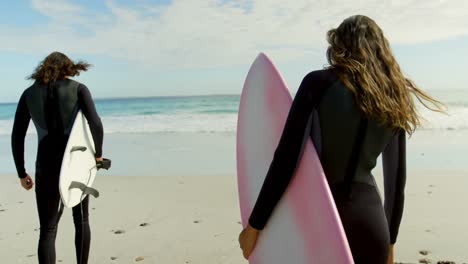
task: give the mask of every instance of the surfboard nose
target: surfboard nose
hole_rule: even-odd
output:
[[[254,63],[258,61],[261,62],[265,63],[266,62],[271,62],[271,61],[267,55],[263,52],[260,52],[257,56],[254,62]]]

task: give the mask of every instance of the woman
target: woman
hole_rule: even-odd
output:
[[[396,241],[403,210],[406,171],[405,156],[405,133],[411,134],[420,124],[420,118],[416,112],[416,106],[412,99],[413,95],[426,106],[432,104],[432,110],[441,111],[441,104],[423,92],[411,81],[404,77],[381,30],[373,20],[365,16],[357,15],[344,20],[338,28],[330,30],[327,35],[329,44],[327,55],[330,66],[326,69],[309,73],[302,82],[293,103],[281,138],[258,199],[249,219],[249,225],[240,233],[239,240],[245,258],[249,257],[255,246],[257,239],[290,181],[300,157],[300,153],[304,136],[311,136],[318,152],[346,233],[355,263],[370,263],[374,264],[393,263],[393,245]],[[375,167],[377,157],[382,153],[383,157],[385,192],[385,209],[383,208],[371,170]],[[306,131],[308,121],[311,116],[319,119],[312,124],[319,125],[319,135]]]
[[[24,168],[24,142],[29,123],[32,118],[38,134],[38,145],[36,165],[36,196],[40,227],[40,234],[38,250],[39,264],[52,264],[56,263],[55,244],[58,223],[63,211],[59,191],[59,176],[63,155],[73,122],[78,110],[82,111],[89,123],[95,144],[96,156],[96,161],[102,161],[103,128],[90,93],[86,86],[67,78],[79,75],[81,71],[85,71],[91,66],[83,62],[75,63],[62,53],[54,52],[44,59],[29,78],[35,80],[32,86],[25,90],[19,101],[15,117],[12,135],[12,149],[16,167],[22,186],[29,191],[35,184]],[[90,228],[88,220],[89,195],[81,203],[73,208],[73,216],[76,232],[75,241],[77,264],[87,264],[90,246]]]

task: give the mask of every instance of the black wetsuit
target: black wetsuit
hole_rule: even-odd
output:
[[[58,186],[61,163],[72,125],[78,110],[82,111],[89,123],[95,144],[96,157],[102,157],[103,128],[101,121],[96,111],[90,92],[84,85],[72,80],[66,79],[47,85],[36,82],[23,93],[19,101],[15,117],[12,135],[12,149],[17,171],[20,178],[27,177],[24,165],[24,145],[25,137],[31,118],[34,122],[38,136],[38,145],[36,165],[36,196],[40,225],[40,234],[38,250],[39,264],[55,263],[55,239],[59,220],[63,211]],[[88,216],[89,197],[73,208],[73,217],[76,231],[75,240],[77,263],[86,264],[88,260],[90,241],[90,230]]]
[[[396,240],[403,210],[404,188],[406,179],[405,148],[405,131],[393,131],[363,117],[356,105],[351,93],[338,78],[332,69],[311,72],[302,81],[292,106],[281,138],[255,206],[249,220],[250,226],[262,230],[294,174],[302,150],[304,139],[311,137],[318,152],[331,189],[349,242],[355,263],[360,264],[382,264],[387,263],[389,248]],[[383,206],[371,170],[376,166],[376,160],[382,152],[383,156],[385,199],[385,209]]]

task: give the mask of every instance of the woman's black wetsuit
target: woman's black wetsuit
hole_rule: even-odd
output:
[[[12,135],[12,147],[16,168],[20,178],[27,177],[24,165],[24,145],[25,137],[31,118],[34,122],[38,136],[38,145],[36,165],[36,196],[40,225],[40,234],[38,250],[39,264],[55,263],[56,258],[55,251],[55,241],[58,223],[63,211],[58,186],[61,163],[73,122],[78,110],[82,111],[89,123],[95,144],[96,157],[102,157],[103,128],[101,121],[97,113],[90,93],[86,86],[70,79],[65,79],[46,85],[36,82],[22,94],[16,112]],[[77,263],[82,264],[88,263],[88,259],[90,244],[90,228],[88,218],[89,197],[73,208],[73,217],[76,231],[75,240]]]
[[[373,120],[366,119],[360,112],[349,89],[344,86],[332,69],[310,72],[302,82],[293,103],[281,138],[255,206],[249,220],[250,225],[257,229],[263,229],[280,198],[283,194],[293,175],[300,156],[305,137],[311,137],[318,152],[345,230],[355,262],[359,264],[383,264],[387,262],[390,243],[395,243],[403,211],[404,189],[406,178],[405,135],[404,131],[392,131],[378,124]],[[376,166],[376,160],[382,152],[383,160],[385,196],[385,209],[383,206],[371,170]]]

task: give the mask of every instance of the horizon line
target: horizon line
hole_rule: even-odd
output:
[[[221,93],[219,94],[207,94],[177,95],[153,95],[143,96],[145,95],[134,96],[124,97],[126,96],[118,97],[93,97],[94,102],[95,101],[114,100],[129,99],[137,99],[158,98],[175,98],[190,97],[194,97],[215,96],[239,96],[242,94],[236,94],[232,93],[232,94],[227,93],[225,94]],[[17,102],[15,101],[0,101],[0,104],[17,104]]]
[[[241,96],[241,93],[221,93],[217,94],[198,94],[176,95],[150,95],[146,96],[142,95],[135,96],[131,96],[125,97],[127,96],[107,97],[93,97],[94,101],[114,100],[127,99],[135,99],[158,98],[172,98],[193,97],[216,96]],[[450,92],[459,91],[464,91],[468,92],[468,89],[465,89],[458,88],[454,89],[428,89],[424,91],[431,93],[432,92],[437,92],[452,91]],[[15,101],[0,101],[0,104],[17,104],[17,102]],[[294,96],[295,94],[296,93],[291,94]]]

